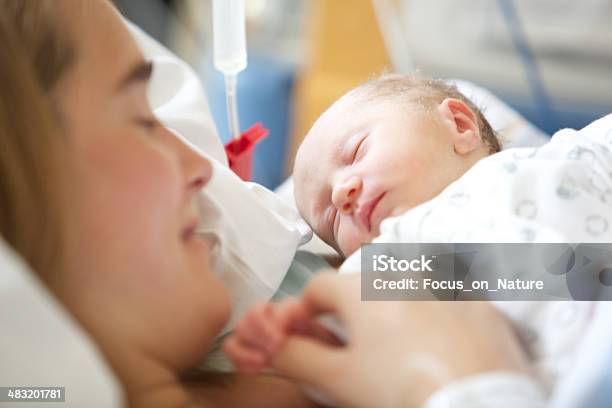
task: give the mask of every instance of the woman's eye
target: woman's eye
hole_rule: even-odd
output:
[[[151,132],[155,130],[157,127],[159,123],[156,118],[150,117],[143,117],[137,119],[137,123],[143,128],[147,131]]]
[[[357,161],[361,158],[363,154],[363,150],[364,142],[367,138],[367,136],[366,136],[364,137],[363,137],[356,147],[353,155],[352,162],[353,163]]]

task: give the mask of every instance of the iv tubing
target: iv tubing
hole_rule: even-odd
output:
[[[512,0],[498,0],[498,3],[508,26],[512,40],[519,56],[524,65],[528,82],[531,88],[535,103],[535,107],[538,111],[543,122],[554,122],[554,113],[552,109],[552,100],[546,89],[540,69],[539,69],[535,54],[530,46],[525,33],[523,29],[515,6]]]
[[[236,88],[237,78],[237,74],[226,74],[225,77],[226,99],[227,109],[227,114],[230,134],[235,140],[239,140],[241,136],[238,113],[237,102]]]

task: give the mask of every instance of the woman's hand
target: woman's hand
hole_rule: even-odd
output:
[[[272,366],[281,373],[303,384],[314,387],[340,405],[358,407],[419,407],[437,389],[455,379],[489,371],[527,372],[526,359],[506,319],[489,304],[484,302],[391,302],[361,302],[360,297],[360,277],[356,275],[339,275],[325,274],[317,277],[308,285],[300,302],[302,311],[311,318],[328,313],[338,316],[348,331],[348,343],[340,347],[309,337],[290,335],[271,362]]]

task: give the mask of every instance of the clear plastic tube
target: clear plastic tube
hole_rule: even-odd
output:
[[[226,75],[237,74],[246,68],[247,64],[246,37],[245,26],[246,22],[245,17],[245,7],[244,0],[213,0],[213,32],[214,54],[214,64],[216,69]]]
[[[237,102],[237,74],[246,68],[247,64],[246,38],[245,25],[246,25],[244,0],[213,0],[213,32],[214,54],[214,65],[225,77],[228,123],[231,136],[237,139],[240,138],[241,133],[239,124]]]
[[[238,114],[237,101],[236,88],[237,76],[234,74],[225,75],[225,84],[226,94],[227,112],[228,122],[230,134],[234,139],[239,139],[241,134]]]

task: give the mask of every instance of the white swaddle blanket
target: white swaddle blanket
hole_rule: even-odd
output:
[[[565,129],[556,133],[548,144],[538,148],[519,148],[506,150],[482,160],[459,179],[447,187],[440,195],[400,216],[383,221],[380,235],[372,242],[538,242],[549,243],[612,242],[612,115],[608,115],[579,131]],[[588,302],[496,302],[497,306],[515,322],[533,357],[535,367],[544,385],[549,387],[571,366],[574,352],[596,304]],[[341,268],[341,273],[359,272],[361,260],[359,250],[345,261]]]

